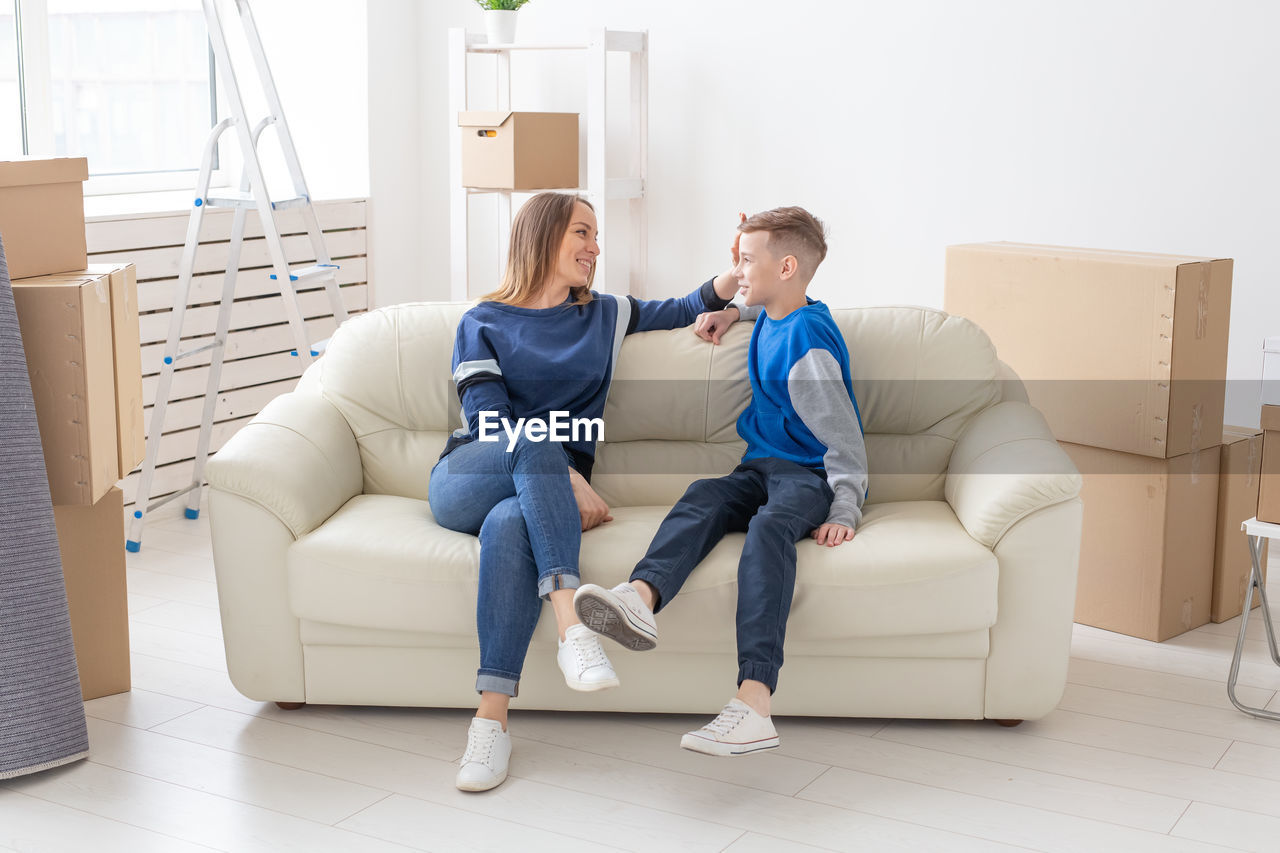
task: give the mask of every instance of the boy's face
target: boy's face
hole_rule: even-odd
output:
[[[767,305],[790,286],[794,278],[795,260],[791,259],[791,274],[787,273],[788,266],[785,258],[776,256],[769,248],[769,231],[755,231],[741,234],[739,245],[739,261],[733,271],[747,306]]]

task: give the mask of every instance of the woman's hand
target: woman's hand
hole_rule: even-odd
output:
[[[854,528],[834,523],[825,523],[812,532],[811,536],[818,544],[833,547],[854,538],[855,532]]]
[[[738,281],[734,273],[739,264],[740,256],[739,251],[741,231],[736,231],[730,248],[731,264],[730,268],[717,276],[713,281],[713,286],[719,298],[727,300],[732,298],[739,288]],[[740,224],[746,221],[746,214],[740,212],[739,217]]]
[[[732,305],[722,310],[699,314],[692,329],[698,337],[718,345],[722,336],[729,326],[740,319],[740,314],[737,307]]]
[[[582,528],[584,532],[612,519],[608,506],[583,477],[575,468],[569,466],[569,472],[572,490],[579,509]]]
[[[740,239],[743,232],[736,230],[730,250],[731,254],[732,267],[736,268],[739,263],[739,253]],[[744,223],[747,218],[746,213],[739,212],[739,224]]]

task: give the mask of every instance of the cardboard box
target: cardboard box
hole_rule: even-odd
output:
[[[53,505],[95,505],[120,478],[116,424],[116,395],[112,332],[112,309],[108,276],[62,279],[41,277],[13,280],[13,291],[31,383]]]
[[[1262,431],[1225,425],[1221,449],[1217,526],[1214,563],[1211,620],[1221,623],[1241,614],[1246,589],[1251,576],[1252,563],[1246,535],[1241,530],[1241,523],[1256,516],[1262,459]],[[1263,540],[1261,563],[1265,578],[1268,540]],[[1254,596],[1254,607],[1260,603],[1260,597]]]
[[[577,113],[556,113],[471,111],[458,113],[458,122],[461,134],[462,183],[465,187],[523,190],[576,188],[579,183],[578,118]]]
[[[1184,455],[1166,460],[1061,442],[1083,476],[1084,515],[1075,616],[1077,622],[1154,641],[1162,641],[1209,622],[1211,612],[1220,458],[1218,451]]]
[[[54,511],[83,698],[87,700],[130,690],[131,684],[123,515],[123,492],[114,487],[93,506],[56,506]]]
[[[1260,488],[1257,512],[1257,518],[1261,521],[1280,524],[1280,405],[1264,405],[1261,411],[1261,426],[1264,432]]]
[[[990,336],[1001,359],[1012,367],[1025,384],[1032,404],[1044,414],[1058,440],[1158,458],[1168,458],[1220,445],[1223,420],[1232,260],[1104,251],[1009,243],[988,243],[947,247],[945,310],[973,320]]]
[[[1264,345],[1262,405],[1280,405],[1280,337],[1270,337],[1265,339]]]
[[[83,199],[83,181],[88,179],[87,158],[22,159],[0,162],[0,235],[3,239],[10,276],[14,279],[83,268],[87,262]]]
[[[41,277],[48,281],[80,281],[104,277],[109,280],[112,320],[113,354],[115,380],[119,479],[123,479],[143,460],[145,453],[145,432],[143,413],[140,338],[137,295],[136,269],[133,264],[93,264],[80,271]]]

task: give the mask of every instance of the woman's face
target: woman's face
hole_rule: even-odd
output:
[[[597,241],[597,222],[594,212],[583,203],[577,202],[569,226],[563,238],[557,259],[553,283],[560,286],[573,287],[586,285],[590,274],[600,250]]]

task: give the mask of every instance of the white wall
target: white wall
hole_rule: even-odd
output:
[[[311,195],[320,199],[365,198],[369,193],[369,109],[367,5],[376,5],[383,0],[256,0],[251,7]],[[271,175],[277,174],[270,164],[263,164]],[[246,91],[246,103],[253,103],[253,97]],[[234,27],[235,22],[228,18],[227,27]]]
[[[442,209],[421,197],[425,175],[432,161],[447,169],[447,154],[429,159],[423,149],[421,128],[428,114],[422,107],[421,91],[425,83],[420,64],[422,41],[418,14],[423,4],[413,0],[368,0],[368,111],[370,199],[367,224],[369,276],[373,302],[380,306],[428,298],[420,283],[428,282],[421,236],[428,207],[432,209],[431,216],[447,223],[447,199]],[[447,236],[442,263],[447,275]]]
[[[1280,264],[1270,246],[1280,231],[1280,54],[1271,43],[1280,26],[1280,3],[1167,0],[832,2],[828,0],[532,0],[520,13],[520,38],[581,41],[591,27],[645,28],[651,37],[649,297],[678,294],[722,267],[736,213],[799,202],[829,222],[831,251],[813,292],[833,305],[908,303],[942,306],[944,247],[949,243],[1000,239],[1236,258],[1229,378],[1257,380],[1262,336],[1280,333]],[[389,234],[370,232],[379,261],[376,302],[448,298],[448,133],[445,31],[451,25],[482,29],[479,9],[464,0],[416,4],[405,0],[370,0],[370,82],[396,80],[397,98],[370,97],[372,213],[379,231],[392,210],[404,216],[395,226],[400,255],[379,246]],[[515,65],[516,89],[538,108],[581,109],[569,65],[553,61],[549,70]],[[1228,421],[1257,424],[1257,381],[1239,381],[1228,388]]]

